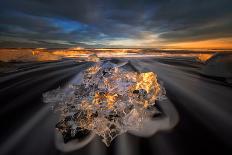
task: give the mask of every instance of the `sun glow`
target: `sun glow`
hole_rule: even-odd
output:
[[[173,48],[190,49],[232,49],[232,38],[224,38],[220,39],[215,39],[199,41],[182,42],[180,43],[172,43],[167,46],[169,46]]]

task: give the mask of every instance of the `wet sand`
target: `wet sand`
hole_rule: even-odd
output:
[[[96,155],[113,154],[154,154],[159,155],[184,154],[227,154],[229,150],[232,154],[232,146],[231,142],[232,136],[232,87],[217,79],[205,77],[199,74],[202,64],[191,59],[163,59],[147,58],[145,59],[129,59],[129,64],[135,69],[139,71],[152,71],[157,73],[159,78],[164,84],[168,98],[176,108],[180,116],[180,120],[177,126],[173,129],[169,131],[162,131],[149,138],[140,138],[130,134],[126,134],[119,136],[114,140],[109,148],[105,147],[98,137],[85,147],[69,154],[92,154]],[[91,65],[93,63],[85,62],[77,62],[73,60],[62,60],[46,63],[31,63],[14,72],[0,75],[0,99],[1,103],[0,114],[1,123],[0,150],[1,154],[16,154],[20,155],[33,154],[61,154],[65,154],[55,149],[54,136],[54,128],[57,118],[50,109],[50,107],[42,102],[42,93],[49,90],[68,84],[77,74]]]

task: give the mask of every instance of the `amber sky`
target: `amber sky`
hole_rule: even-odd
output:
[[[143,47],[147,48],[151,47],[158,48],[164,47],[179,48],[232,48],[232,0],[0,0],[0,47],[73,47],[77,46],[86,47]]]

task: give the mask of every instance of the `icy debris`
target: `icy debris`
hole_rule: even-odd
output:
[[[87,57],[87,61],[95,62],[99,62],[100,60],[100,58],[96,55],[98,54],[92,54]]]
[[[156,113],[155,101],[165,99],[165,89],[158,83],[156,74],[152,72],[142,73],[127,71],[123,66],[112,63],[109,61],[101,61],[84,71],[83,81],[79,84],[73,84],[66,90],[60,88],[44,93],[43,95],[45,103],[51,103],[53,106],[55,111],[60,114],[60,121],[56,126],[63,136],[69,135],[74,137],[78,132],[87,131],[85,130],[91,131],[102,137],[104,143],[108,146],[115,137],[129,130],[138,130],[143,127],[142,122],[146,119],[150,119],[152,115]]]
[[[232,77],[232,53],[228,53],[224,52],[225,53],[217,53],[210,58],[202,68],[202,74],[213,77],[221,77],[227,79],[231,79]]]
[[[198,55],[197,56],[197,60],[199,60],[201,62],[205,62],[210,59],[213,55],[214,54],[200,54]]]

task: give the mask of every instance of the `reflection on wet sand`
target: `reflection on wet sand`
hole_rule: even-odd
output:
[[[142,58],[151,57],[176,57],[174,56],[181,57],[194,57],[201,61],[205,61],[211,57],[215,51],[204,51],[206,52],[198,51],[190,51],[180,50],[176,51],[170,50],[145,49],[84,49],[80,48],[58,49],[50,49],[39,48],[35,49],[0,49],[0,61],[8,62],[12,62],[12,61],[16,62],[41,61],[50,61],[59,60],[65,58],[82,58],[84,59],[89,56],[95,54],[99,57],[103,57],[108,58],[106,57],[128,58],[135,58],[144,57]]]

